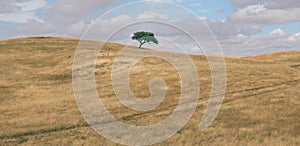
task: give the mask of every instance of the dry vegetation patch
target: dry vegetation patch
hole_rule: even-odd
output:
[[[71,72],[74,55],[79,39],[73,39],[46,37],[33,37],[0,41],[0,145],[13,145],[17,144],[32,145],[116,145],[99,135],[86,124],[77,107],[73,93]],[[300,145],[300,121],[299,117],[300,109],[299,87],[300,75],[299,65],[300,61],[300,51],[295,51],[248,57],[225,57],[227,72],[227,88],[224,103],[216,119],[208,129],[203,132],[198,132],[198,124],[205,109],[210,92],[211,81],[210,76],[210,68],[205,56],[199,55],[190,55],[197,68],[201,90],[197,109],[192,118],[184,128],[171,138],[157,145],[279,145]],[[154,57],[145,58],[136,63],[131,70],[129,84],[133,94],[140,98],[147,98],[150,94],[148,84],[151,79],[158,76],[164,79],[168,87],[166,96],[162,104],[155,109],[145,113],[128,109],[117,100],[112,87],[111,78],[112,63],[124,45],[105,43],[103,50],[99,54],[96,69],[96,83],[99,94],[107,109],[118,119],[129,124],[140,125],[149,125],[161,121],[171,114],[177,104],[180,91],[180,79],[177,72],[168,61]],[[90,41],[91,45],[98,42]]]

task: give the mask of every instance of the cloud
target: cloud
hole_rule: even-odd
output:
[[[205,16],[199,16],[199,19],[203,21],[207,20],[209,18]]]
[[[82,35],[84,32],[89,26],[89,24],[87,24],[82,21],[79,22],[74,24],[72,24],[67,28],[66,33],[68,36],[74,36],[72,37],[76,36],[78,37]]]
[[[294,34],[290,36],[289,35],[288,41],[291,42],[300,41],[300,32]]]
[[[262,25],[281,24],[295,22],[300,21],[300,18],[298,14],[300,14],[300,8],[282,9],[270,9],[266,7],[263,5],[252,5],[238,10],[232,14],[229,18],[230,21],[241,24],[255,24]]]
[[[230,22],[226,21],[210,20],[209,19],[205,21],[208,25],[212,31],[216,36],[216,37],[220,39],[226,37],[230,37],[239,33],[239,28],[234,24]]]
[[[56,29],[54,28],[56,27],[50,24],[45,23],[37,21],[34,19],[29,19],[26,23],[15,28],[14,27],[10,27],[10,30],[15,29],[16,32],[20,34],[18,35],[25,35],[23,36],[30,35],[42,35],[54,33]]]
[[[185,0],[154,0],[152,1],[159,2],[172,2],[177,3],[181,3]]]
[[[266,0],[232,0],[233,5],[242,7],[252,5],[258,4],[265,1]]]
[[[81,0],[72,1],[68,0],[58,0],[54,2],[54,3],[47,6],[42,14],[44,18],[53,23],[60,24],[68,24],[77,23],[80,21],[88,21],[92,19],[91,12],[101,9],[108,5],[113,3],[115,1],[113,0],[95,0],[91,1]]]
[[[48,1],[42,0],[30,0],[22,2],[17,2],[13,4],[21,8],[21,11],[32,11],[40,9],[46,6],[47,2]]]
[[[285,51],[294,50],[299,50],[300,48],[300,33],[297,33],[289,35],[280,29],[276,29],[272,31],[269,34],[261,36],[247,36],[238,34],[238,35],[226,39],[220,40],[220,43],[222,47],[225,54],[235,55],[242,56],[249,56],[257,54],[263,54],[273,52]]]
[[[92,23],[86,24],[86,26],[81,26],[84,27],[90,26],[89,32],[85,38],[94,39],[105,41],[109,35],[110,36],[113,33],[117,31],[121,28],[124,27],[135,20],[135,19],[131,17],[128,15],[118,15],[120,16],[110,17],[112,18],[101,19],[101,21],[97,20],[97,21],[92,20]],[[114,39],[118,39],[120,40],[126,38],[128,38],[129,35],[128,32],[125,34],[120,34]],[[123,23],[120,23],[121,22]]]
[[[167,20],[168,18],[168,16],[166,15],[161,14],[153,11],[149,11],[138,15],[138,19],[156,19]]]
[[[42,8],[46,6],[47,2],[44,0],[20,0],[18,1],[14,0],[11,2],[5,1],[1,1],[0,4],[0,21],[6,22],[19,23],[24,23],[28,20],[30,19],[34,19],[38,21],[42,21],[36,14],[35,10],[41,9]]]
[[[35,19],[41,21],[40,19],[36,17],[34,12],[30,12],[24,13],[21,12],[17,13],[3,13],[5,14],[1,13],[0,16],[0,21],[7,22],[21,23],[25,23],[27,20],[31,19]]]
[[[286,34],[282,29],[278,28],[269,33],[270,36],[279,37],[286,36]]]
[[[300,6],[300,4],[298,0],[232,0],[233,5],[240,7],[244,7],[252,5],[257,5],[262,4],[260,5],[265,5],[269,8],[275,9],[279,9],[294,8],[299,8]]]
[[[0,1],[0,13],[10,13],[15,12],[21,9],[19,8],[21,7],[19,7],[15,5],[14,6],[14,1],[13,1],[4,0]]]
[[[255,34],[261,32],[261,30],[260,26],[256,25],[245,25],[241,26],[237,24],[230,21],[224,20],[215,20],[207,19],[203,22],[205,22],[216,36],[219,39],[229,38],[233,36],[235,36],[239,34],[246,35],[246,36]]]
[[[249,36],[250,35],[254,35],[261,32],[262,30],[260,26],[258,25],[247,25],[243,27],[239,26],[241,27],[239,30],[239,31],[241,34]]]
[[[293,8],[300,8],[300,4],[298,0],[272,0],[274,1],[269,0],[269,7],[272,8],[282,9]]]
[[[57,0],[52,3],[48,3],[44,0],[16,0],[12,3],[7,3],[7,5],[15,8],[16,10],[5,13],[0,13],[0,21],[18,23],[22,23],[22,25],[12,26],[8,26],[5,32],[5,36],[13,37],[31,35],[47,35],[47,34],[59,36],[63,36],[80,37],[88,26],[94,21],[91,13],[95,10],[100,9],[114,2],[114,0],[108,0],[104,1],[100,0],[90,1],[87,2],[83,0],[70,1],[68,0]],[[39,9],[44,8],[41,10]]]

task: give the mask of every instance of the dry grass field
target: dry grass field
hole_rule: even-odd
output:
[[[33,37],[29,38],[13,39],[0,41],[0,145],[118,145],[97,134],[83,119],[76,104],[72,84],[72,66],[74,55],[79,39],[74,39],[47,37]],[[227,86],[225,98],[221,109],[215,121],[203,132],[198,131],[199,122],[204,112],[210,92],[211,83],[209,66],[205,56],[197,55],[190,55],[197,67],[201,89],[198,107],[187,125],[171,138],[155,145],[300,145],[300,51],[294,51],[247,57],[225,57],[227,72]],[[117,99],[112,88],[111,77],[112,63],[124,45],[106,43],[97,61],[96,76],[97,89],[101,99],[110,113],[123,122],[138,125],[149,125],[161,121],[171,114],[178,102],[180,91],[179,75],[169,62],[160,58],[148,57],[141,60],[133,66],[130,75],[130,86],[134,95],[140,98],[147,98],[150,94],[148,86],[150,79],[158,76],[163,78],[168,86],[165,99],[161,105],[155,109],[144,113],[131,110],[122,105]],[[146,48],[144,51],[154,51]]]

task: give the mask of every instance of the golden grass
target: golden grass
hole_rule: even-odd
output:
[[[77,107],[72,89],[72,80],[71,71],[75,50],[79,40],[75,39],[44,37],[33,37],[29,38],[0,41],[0,145],[13,145],[17,144],[30,145],[116,145],[97,134],[86,124]],[[198,132],[198,124],[206,106],[207,102],[200,102],[192,118],[184,128],[171,138],[156,145],[300,145],[300,139],[300,106],[299,89],[300,69],[296,66],[300,64],[299,51],[256,56],[257,57],[225,57],[227,70],[227,88],[224,103],[216,119],[209,128],[202,132]],[[113,60],[123,46],[118,44],[106,43],[98,59],[97,64],[102,67],[96,69],[96,85],[101,99],[110,112],[118,119],[124,122],[137,125],[150,125],[162,120],[171,114],[178,101],[180,90],[178,74],[168,62],[162,59],[151,57],[145,58],[133,66],[130,75],[130,86],[134,95],[140,98],[147,98],[150,94],[147,83],[154,77],[160,76],[165,80],[168,88],[166,97],[161,105],[155,109],[146,113],[138,112],[122,106],[115,96],[111,85],[110,74]],[[205,101],[209,98],[211,82],[209,66],[204,56],[196,55],[190,55],[197,67],[201,89],[199,100]]]

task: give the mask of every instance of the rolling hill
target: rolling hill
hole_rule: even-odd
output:
[[[245,57],[225,57],[227,76],[227,85],[225,97],[221,110],[212,125],[203,132],[198,131],[199,121],[203,114],[210,94],[211,79],[210,70],[206,57],[201,55],[190,55],[197,68],[201,91],[196,111],[186,126],[179,131],[171,138],[155,145],[294,145],[300,145],[300,51],[293,51]],[[16,39],[4,40],[0,41],[0,145],[7,145],[118,145],[99,135],[85,122],[78,109],[73,92],[72,81],[72,67],[75,51],[80,39],[45,37],[30,37]],[[164,119],[172,113],[179,99],[181,86],[179,75],[169,62],[163,59],[154,57],[143,58],[131,68],[129,85],[134,95],[140,98],[146,98],[151,94],[148,85],[151,79],[158,76],[164,79],[168,87],[165,98],[160,106],[148,112],[138,112],[127,108],[121,104],[115,96],[111,81],[111,73],[113,61],[125,45],[110,43],[105,43],[98,59],[95,73],[97,89],[102,101],[111,114],[117,119],[123,122],[136,125],[151,125]],[[149,49],[141,50],[132,47],[132,51],[154,51]],[[91,44],[100,42],[90,41]]]

